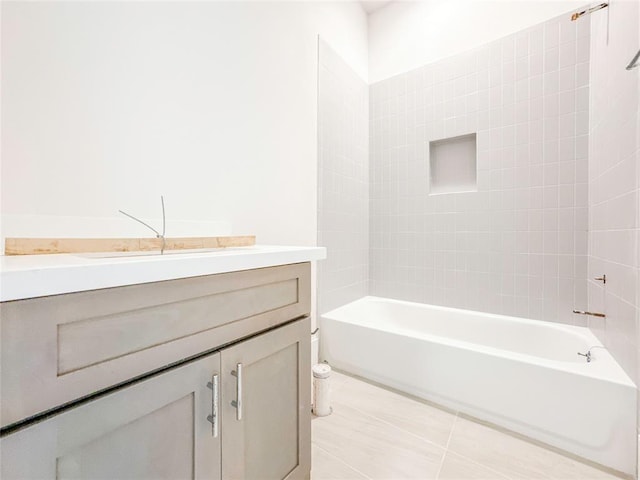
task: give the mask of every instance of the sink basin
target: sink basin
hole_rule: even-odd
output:
[[[249,247],[229,247],[225,248],[194,249],[172,250],[165,250],[163,254],[158,251],[139,251],[117,252],[98,252],[73,254],[76,256],[84,258],[117,258],[140,257],[157,257],[178,255],[191,254],[196,254],[225,253],[239,251],[246,251]]]

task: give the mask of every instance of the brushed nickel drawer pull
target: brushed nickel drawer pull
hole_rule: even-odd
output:
[[[207,416],[207,420],[212,424],[212,435],[214,438],[218,437],[219,430],[218,413],[219,382],[219,377],[217,373],[212,376],[212,381],[207,383],[207,387],[212,390],[212,414]]]
[[[237,378],[236,399],[230,403],[237,409],[236,416],[238,421],[242,420],[242,384],[242,364],[238,363],[235,370],[230,373]]]

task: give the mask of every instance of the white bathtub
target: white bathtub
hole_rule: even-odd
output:
[[[576,354],[600,343],[587,328],[372,297],[365,297],[323,315],[321,319],[321,357],[335,367],[493,423],[627,474],[636,474],[636,387],[607,351],[599,348],[593,350],[591,363]]]

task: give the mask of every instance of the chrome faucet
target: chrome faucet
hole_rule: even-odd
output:
[[[589,349],[586,354],[582,354],[584,353],[577,352],[578,355],[586,357],[586,360],[589,364],[591,361],[591,352]]]
[[[586,357],[586,361],[589,363],[591,362],[592,356],[591,350],[597,348],[601,348],[606,349],[606,347],[597,345],[595,346],[591,346],[587,352],[585,353],[577,352],[578,355]]]

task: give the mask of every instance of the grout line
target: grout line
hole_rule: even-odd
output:
[[[457,421],[459,417],[459,412],[456,412],[453,424],[447,442],[445,449],[446,448],[448,451],[450,444]]]
[[[454,429],[460,416],[460,412],[457,412],[454,421],[446,447],[446,451],[441,462],[441,464],[436,477],[436,480],[439,478],[444,462],[446,455],[450,453],[455,456],[462,458],[469,462],[484,468],[484,469],[488,470],[502,478],[507,479],[512,478],[490,467],[479,462],[454,451],[450,450],[450,445],[453,435]]]
[[[613,197],[602,200],[600,202],[591,204],[592,205],[587,205],[587,208],[600,206],[605,204],[611,201],[616,200],[634,193],[637,191],[637,187],[633,189],[628,191],[617,195]],[[587,185],[590,185],[596,181],[592,181]]]
[[[441,459],[439,467],[435,478],[437,480],[440,476],[444,463],[446,457],[449,452],[449,447],[453,434],[458,418],[458,413],[456,412],[454,419],[445,448],[445,451]]]
[[[320,450],[324,451],[323,452],[339,462],[343,464],[363,477],[369,480],[373,480],[368,476],[366,475],[362,472],[346,462],[318,445],[312,442],[313,445]],[[313,463],[312,465],[312,471],[313,469]]]
[[[437,480],[441,477],[440,476],[444,462],[449,451],[447,450],[445,450],[445,451],[440,462],[440,464],[435,477],[435,480]]]
[[[336,372],[358,382],[364,383],[376,388],[404,397],[404,398],[426,406],[454,416],[454,425],[458,412],[425,400],[380,384],[368,380],[362,377],[353,376],[336,370]],[[389,426],[402,433],[410,435],[420,440],[445,450],[447,447],[412,432],[404,429],[394,423],[378,417],[355,406],[348,403],[343,404],[367,417]],[[338,400],[337,403],[343,403]]]
[[[366,417],[380,423],[388,426],[399,432],[413,437],[443,450],[443,454],[437,474],[435,478],[437,479],[446,455],[448,447],[458,415],[457,411],[450,410],[420,399],[382,385],[370,382],[363,378],[346,375],[341,372],[337,372],[357,382],[365,383],[382,390],[402,396],[407,399],[415,401],[415,402],[444,412],[454,416],[454,420],[447,441],[446,445],[440,444],[404,429],[393,423],[384,419],[378,417],[346,402],[345,405]],[[337,401],[338,404],[342,402]]]

